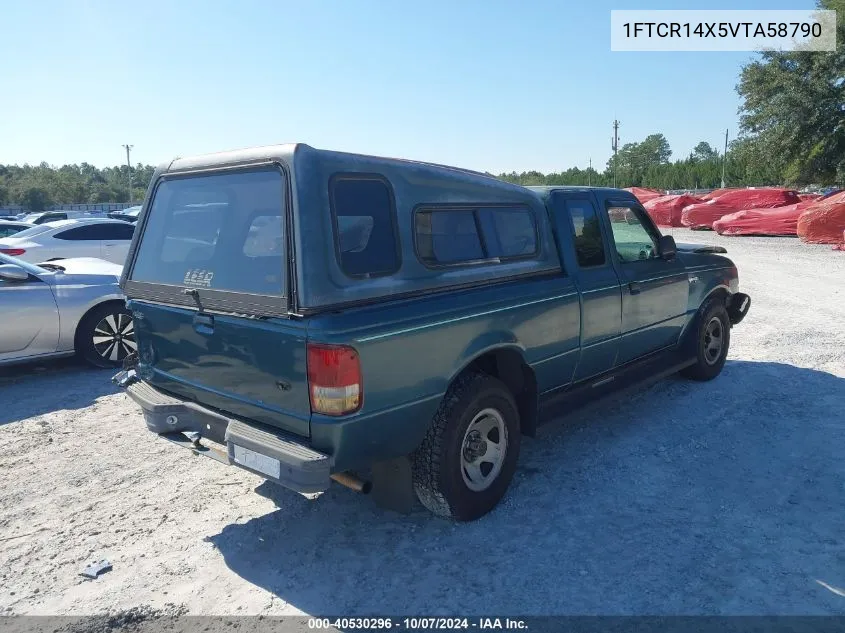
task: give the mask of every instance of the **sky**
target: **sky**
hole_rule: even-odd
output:
[[[737,133],[739,99],[735,89],[741,66],[754,58],[754,53],[658,53],[610,52],[610,9],[810,9],[813,0],[654,0],[635,2],[620,0],[311,0],[183,0],[176,1],[5,0],[0,51],[0,164],[90,163],[101,167],[125,162],[124,143],[133,145],[131,163],[157,164],[179,156],[285,142],[304,142],[316,147],[437,162],[494,173],[533,170],[548,172],[592,165],[602,171],[611,153],[612,121],[618,118],[620,145],[660,131],[667,137],[675,158],[685,157],[701,139],[721,148],[726,128],[732,139]]]

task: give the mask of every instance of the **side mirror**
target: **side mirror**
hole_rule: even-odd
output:
[[[16,282],[27,281],[29,278],[29,273],[19,266],[12,264],[4,264],[0,266],[0,280],[11,282]]]
[[[658,246],[659,254],[661,258],[668,261],[673,259],[676,257],[677,249],[674,239],[671,235],[660,236]]]

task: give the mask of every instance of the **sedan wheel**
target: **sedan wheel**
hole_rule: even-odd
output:
[[[91,310],[78,324],[76,336],[76,351],[84,360],[98,367],[113,367],[120,366],[125,358],[137,350],[134,328],[131,314],[122,303],[113,302],[101,305]]]
[[[105,360],[111,363],[121,363],[124,358],[136,350],[133,325],[131,316],[125,313],[120,312],[103,317],[95,328],[92,339],[95,350]]]

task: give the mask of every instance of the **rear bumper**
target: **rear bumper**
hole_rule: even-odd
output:
[[[745,317],[750,309],[751,301],[750,296],[746,294],[737,292],[730,296],[727,306],[728,313],[731,324],[735,325],[741,322]]]
[[[195,403],[182,400],[159,390],[147,383],[139,380],[132,369],[114,375],[113,382],[126,389],[127,395],[141,407],[148,429],[165,439],[226,464],[240,467],[300,493],[314,493],[326,491],[330,485],[331,461],[329,456],[312,449],[299,438],[269,427],[228,417],[216,411]],[[203,438],[225,446],[221,449],[202,442]]]

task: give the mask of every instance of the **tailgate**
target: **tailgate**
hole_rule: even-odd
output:
[[[139,375],[155,386],[182,398],[238,416],[263,423],[306,437],[310,436],[310,406],[306,373],[306,342],[304,326],[297,322],[280,319],[265,320],[217,314],[198,314],[196,310],[152,304],[136,300],[131,302],[139,351]]]
[[[310,436],[310,407],[306,376],[306,348],[304,324],[289,317],[287,287],[288,263],[286,243],[287,183],[285,172],[278,165],[263,165],[163,176],[156,183],[138,227],[122,285],[133,311],[139,360],[138,375],[159,389],[202,405],[306,437]]]

